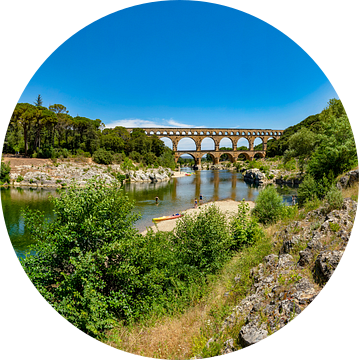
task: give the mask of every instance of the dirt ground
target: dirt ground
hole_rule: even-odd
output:
[[[29,158],[21,156],[10,155],[4,154],[2,157],[2,161],[6,163],[10,161],[10,166],[12,170],[15,166],[17,166],[28,165],[36,167],[45,165],[49,164],[49,166],[53,162],[49,159]]]

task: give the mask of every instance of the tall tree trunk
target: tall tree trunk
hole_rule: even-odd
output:
[[[28,148],[27,139],[27,127],[28,126],[24,125],[24,140],[25,152],[25,156],[27,156],[27,146]]]

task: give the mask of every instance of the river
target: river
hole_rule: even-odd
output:
[[[136,222],[136,227],[141,231],[152,225],[152,218],[180,212],[194,206],[195,198],[199,199],[201,193],[205,202],[229,199],[239,201],[243,199],[254,202],[259,192],[258,187],[243,182],[241,173],[222,170],[213,171],[212,170],[192,172],[192,176],[174,178],[167,182],[149,183],[129,183],[124,185],[124,190],[131,200],[135,201],[135,211],[141,213],[141,219]],[[7,229],[13,246],[18,257],[23,257],[27,251],[30,244],[34,243],[34,239],[25,232],[23,219],[20,211],[25,208],[36,209],[43,211],[50,222],[54,217],[49,196],[59,196],[60,192],[54,189],[32,188],[1,188],[1,197],[4,216]],[[297,190],[286,187],[277,188],[286,203],[290,203],[292,194]],[[158,205],[154,202],[157,195],[160,199]],[[182,171],[191,171],[189,168]]]

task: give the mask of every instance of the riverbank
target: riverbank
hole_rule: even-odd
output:
[[[214,205],[219,208],[220,211],[230,216],[235,215],[238,211],[238,206],[240,202],[228,199],[229,200],[225,200],[210,202],[200,205],[196,208],[190,208],[179,212],[188,215],[195,215],[209,206]],[[172,231],[175,227],[177,222],[180,218],[175,219],[162,221],[161,221],[154,225],[150,227],[154,232],[161,231]],[[245,201],[246,204],[248,204],[250,209],[254,208],[255,204],[253,201]],[[148,230],[141,232],[142,236],[146,234]],[[166,215],[172,215],[171,213]]]
[[[120,179],[129,182],[156,182],[167,181],[174,177],[179,177],[186,175],[180,172],[173,172],[171,169],[162,167],[141,169],[134,167],[134,170],[123,170],[121,165],[102,165],[94,163],[90,158],[81,157],[77,158],[52,161],[51,159],[46,159],[28,158],[20,156],[10,156],[4,155],[2,161],[10,165],[10,185],[17,187],[61,188],[70,185],[74,180],[78,186],[85,186],[87,181],[95,177],[97,177],[108,183],[117,179]]]

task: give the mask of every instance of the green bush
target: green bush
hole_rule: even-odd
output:
[[[119,164],[123,161],[124,157],[123,154],[118,153],[114,153],[116,154],[113,154],[113,163],[115,164]]]
[[[306,202],[314,200],[317,196],[317,187],[318,187],[317,183],[311,175],[307,175],[303,180],[298,189],[297,196],[298,202],[300,206],[304,204]]]
[[[256,235],[258,232],[258,225],[254,220],[250,218],[249,213],[249,205],[244,202],[244,199],[238,206],[238,212],[236,216],[232,219],[231,224],[231,230],[233,239],[233,243],[231,249],[236,250],[243,248],[245,246],[249,246],[254,244],[256,240]]]
[[[183,264],[187,264],[187,266],[194,267],[204,273],[210,273],[220,268],[229,255],[229,250],[232,244],[229,227],[227,223],[226,216],[214,205],[205,208],[196,215],[191,216],[187,214],[182,218],[178,222],[175,229],[173,241],[178,250],[178,256]]]
[[[342,193],[336,186],[332,186],[327,193],[324,198],[326,210],[329,212],[335,209],[339,209],[342,207],[343,203],[343,198]]]
[[[142,157],[140,153],[136,151],[132,151],[129,155],[129,156],[134,162],[138,163],[142,161]]]
[[[256,200],[255,206],[253,210],[253,214],[257,217],[259,222],[263,224],[268,224],[277,222],[280,218],[283,211],[283,207],[284,205],[282,201],[282,197],[276,191],[275,187],[271,186],[268,186],[260,192]]]
[[[10,170],[11,172],[10,162],[5,163],[1,161],[0,179],[0,182],[3,183],[10,183]]]
[[[22,262],[23,267],[30,279],[48,302],[62,315],[80,329],[92,335],[98,335],[99,331],[111,327],[115,318],[132,311],[132,293],[138,290],[135,285],[142,267],[142,262],[136,263],[136,252],[141,246],[142,238],[133,226],[139,215],[131,215],[133,205],[117,186],[106,187],[104,183],[91,181],[84,190],[72,187],[58,198],[51,198],[56,216],[53,222],[45,221],[43,213],[26,211],[24,215],[26,227],[38,241],[32,250],[36,252],[36,257],[28,254]]]
[[[113,157],[112,153],[102,148],[99,148],[93,155],[93,161],[99,164],[109,165],[110,164],[113,162]]]
[[[20,182],[24,180],[23,176],[19,175],[16,180],[16,182]]]

